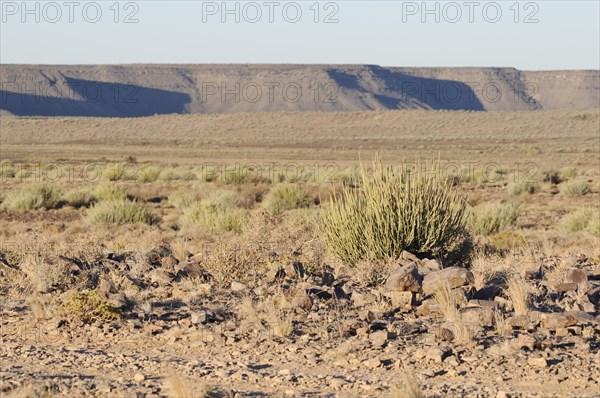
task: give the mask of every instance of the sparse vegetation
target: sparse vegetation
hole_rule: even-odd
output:
[[[65,196],[65,200],[67,204],[75,208],[90,207],[94,203],[98,201],[92,190],[88,188],[81,188],[68,192]]]
[[[589,184],[584,181],[570,181],[565,183],[561,191],[568,195],[575,196],[582,196],[587,194],[591,192],[591,188],[590,188]]]
[[[583,208],[566,215],[561,222],[561,227],[564,232],[575,232],[586,231],[595,236],[600,236],[599,226],[600,224],[600,209],[596,208]]]
[[[288,183],[284,183],[273,186],[271,189],[266,195],[263,201],[264,207],[270,212],[274,214],[278,214],[286,210],[288,210],[308,207],[311,205],[312,201],[304,187],[298,184]]]
[[[520,277],[516,276],[511,276],[507,281],[507,285],[505,291],[506,295],[510,300],[513,306],[516,315],[527,315],[529,311],[530,295],[529,287],[526,281]]]
[[[384,260],[398,257],[404,249],[417,254],[444,255],[450,247],[465,236],[465,203],[450,186],[439,183],[434,176],[417,173],[409,174],[401,172],[396,173],[390,168],[384,168],[377,159],[373,164],[374,171],[372,180],[363,167],[362,172],[362,190],[347,188],[341,197],[333,198],[323,216],[321,229],[329,249],[345,263],[352,265],[365,258]]]
[[[509,226],[515,225],[519,214],[519,207],[516,203],[510,202],[488,202],[471,210],[468,216],[467,224],[469,229],[473,234],[488,235],[499,232]]]
[[[201,227],[209,232],[216,233],[231,231],[240,232],[244,222],[245,214],[244,210],[227,206],[221,203],[215,202],[208,200],[204,200],[194,203],[185,209],[182,218],[183,225],[193,225]]]
[[[102,201],[92,206],[88,211],[86,219],[92,224],[116,224],[118,225],[134,223],[142,223],[151,224],[156,220],[149,210],[144,205],[134,201],[122,200],[110,200],[106,201]]]
[[[60,203],[61,193],[60,189],[54,187],[46,184],[37,184],[33,185],[30,185],[19,191],[8,195],[7,196],[3,203],[4,206],[12,210],[23,211],[32,210],[47,209],[45,210],[56,208]]]
[[[76,319],[86,323],[91,323],[99,320],[104,321],[113,320],[117,320],[121,318],[121,314],[119,310],[113,306],[107,303],[101,298],[95,289],[90,291],[86,291],[72,292],[62,305],[62,310],[67,317]]]
[[[533,194],[538,193],[541,189],[540,183],[529,181],[520,181],[508,185],[508,190],[510,194],[514,195],[529,194]]]

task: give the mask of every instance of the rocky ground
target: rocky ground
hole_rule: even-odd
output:
[[[417,258],[405,252],[383,284],[374,287],[359,283],[352,277],[330,268],[309,272],[299,263],[278,262],[275,254],[269,271],[254,283],[235,281],[224,289],[200,278],[188,278],[203,261],[196,255],[179,262],[165,246],[143,255],[143,266],[132,264],[141,257],[107,253],[97,289],[83,293],[96,295],[105,308],[84,307],[82,312],[72,306],[74,292],[67,290],[57,299],[63,311],[52,310],[50,295],[33,298],[3,298],[0,385],[2,396],[174,397],[178,396],[267,397],[395,397],[414,396],[406,388],[414,378],[424,397],[464,396],[469,397],[591,397],[600,395],[600,316],[597,309],[600,295],[600,267],[582,256],[568,259],[541,258],[524,266],[521,273],[532,289],[527,314],[515,315],[514,299],[495,278],[484,278],[480,271],[453,267],[443,269],[437,261]],[[444,285],[450,288],[460,315],[453,318],[445,314],[439,293]],[[86,273],[64,257],[45,260],[71,269],[75,280]],[[155,293],[146,300],[128,295],[129,284]],[[5,260],[1,266],[2,278],[14,277],[18,271]],[[556,261],[567,265],[557,270]]]

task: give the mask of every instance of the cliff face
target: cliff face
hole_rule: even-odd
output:
[[[389,68],[372,65],[106,65],[98,66],[2,65],[0,69],[0,113],[27,116],[70,116],[131,117],[180,113],[207,114],[249,112],[298,111],[345,111],[411,109],[494,111],[523,111],[543,109],[579,109],[600,107],[600,75],[598,71],[521,71],[511,68]]]

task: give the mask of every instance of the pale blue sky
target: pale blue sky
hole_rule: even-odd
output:
[[[123,1],[118,3],[119,13],[115,24],[115,1],[75,1],[79,4],[72,9],[73,23],[69,22],[69,6],[64,5],[65,0],[58,0],[51,6],[45,1],[26,3],[32,13],[24,14],[21,0],[11,1],[1,0],[0,63],[77,64],[181,63],[292,63],[377,64],[385,66],[512,66],[522,69],[600,69],[600,1],[553,1],[521,2],[515,7],[515,1],[479,1],[472,9],[473,23],[469,22],[469,8],[465,1],[449,2],[426,2],[431,11],[437,6],[439,11],[422,17],[422,1],[320,1],[318,20],[315,24],[315,0],[291,2],[274,0],[273,24],[269,22],[269,0],[254,2],[253,6],[244,6],[248,1],[238,2],[240,23],[234,22],[235,14],[228,15],[225,24],[221,20],[221,2],[189,1]],[[296,3],[302,12],[298,22],[292,23],[284,20],[283,9],[286,5],[288,20],[295,18]],[[331,12],[338,23],[323,23],[323,19]],[[263,17],[255,23],[250,22],[256,15],[257,4]],[[132,13],[136,23],[123,23],[125,16]],[[96,19],[96,3],[103,14]],[[524,23],[527,16],[539,22]],[[229,1],[228,7],[233,8],[237,2]],[[495,17],[498,7],[503,15]],[[463,14],[458,19],[457,9]]]

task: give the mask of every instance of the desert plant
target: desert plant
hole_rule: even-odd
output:
[[[93,195],[100,201],[120,200],[124,200],[127,198],[127,194],[124,189],[119,186],[112,184],[101,184],[96,187],[93,192]]]
[[[145,183],[155,182],[159,177],[161,173],[161,169],[159,167],[153,166],[149,166],[144,168],[143,168],[138,175],[138,181]]]
[[[15,167],[13,163],[9,161],[4,161],[0,162],[0,177],[5,178],[14,178],[16,175],[16,171]]]
[[[361,168],[362,190],[346,188],[340,196],[332,198],[322,216],[321,229],[328,247],[336,256],[349,265],[354,265],[363,258],[382,260],[399,257],[403,250],[422,255],[443,255],[465,236],[465,201],[460,198],[450,185],[439,182],[434,174],[427,174],[418,170],[412,173],[401,171],[396,173],[390,168],[383,168],[380,160],[376,159],[373,166],[374,172],[371,181],[365,168]]]
[[[91,190],[86,188],[82,188],[68,192],[64,198],[68,205],[77,208],[88,207],[99,200],[97,198]]]
[[[204,200],[194,203],[189,207],[185,209],[182,218],[183,225],[194,225],[199,226],[209,231],[214,233],[230,231],[240,232],[242,228],[245,216],[245,210],[229,207],[220,203],[216,203],[209,200]]]
[[[168,199],[169,203],[173,205],[176,208],[180,209],[184,209],[189,207],[197,201],[197,200],[193,194],[186,192],[178,191],[169,195]]]
[[[312,201],[304,187],[298,184],[286,183],[274,185],[266,195],[263,201],[264,206],[271,214],[279,214],[286,210],[288,210],[308,207],[311,205]]]
[[[472,234],[489,235],[500,231],[508,226],[515,225],[519,211],[519,205],[512,202],[490,202],[476,207],[470,211],[467,220],[467,225]]]
[[[566,166],[562,168],[560,173],[564,180],[565,179],[571,179],[576,177],[577,175],[577,169],[574,167],[568,166]]]
[[[131,180],[135,178],[139,170],[139,166],[135,163],[117,163],[105,170],[102,176],[110,181]]]
[[[582,208],[564,216],[562,221],[560,227],[564,232],[573,232],[586,231],[596,236],[600,236],[600,231],[598,231],[600,223],[600,209],[596,208]]]
[[[568,195],[575,196],[582,196],[591,192],[591,188],[590,188],[589,184],[584,181],[570,181],[563,185],[562,192]]]
[[[91,323],[98,320],[117,320],[121,318],[121,314],[119,310],[102,299],[96,290],[86,291],[74,292],[70,294],[62,305],[62,310],[67,317],[71,317],[86,323]]]
[[[434,298],[440,309],[445,319],[452,327],[453,337],[460,342],[466,342],[471,340],[470,330],[464,321],[458,307],[458,302],[448,283],[442,283],[436,290],[434,294]]]
[[[106,201],[102,201],[94,205],[88,210],[87,219],[91,224],[117,224],[117,225],[133,223],[141,223],[152,224],[155,220],[150,211],[145,206],[134,201],[122,200],[110,200]]]
[[[505,293],[508,297],[512,303],[515,315],[527,315],[529,308],[529,298],[530,294],[529,291],[529,287],[524,279],[520,277],[516,276],[511,276],[507,281]]]
[[[410,371],[406,369],[404,369],[401,374],[402,384],[399,386],[391,390],[392,398],[423,398],[424,396],[417,381]]]
[[[57,188],[44,184],[37,184],[35,185],[30,185],[19,191],[8,195],[2,205],[14,210],[21,211],[44,209],[50,209],[58,207],[60,203],[61,191]]]
[[[531,181],[520,181],[508,185],[508,189],[509,193],[513,195],[530,194],[534,194],[540,191],[541,187],[539,183]]]

